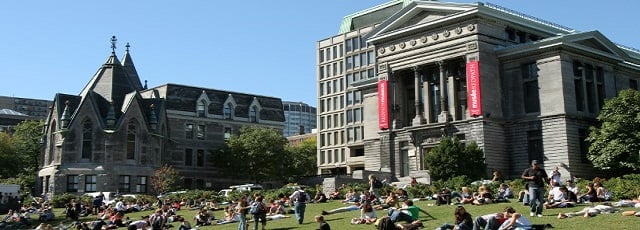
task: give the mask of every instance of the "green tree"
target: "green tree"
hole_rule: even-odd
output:
[[[455,137],[446,137],[442,139],[437,147],[433,149],[425,155],[425,162],[428,168],[432,180],[434,181],[443,179],[444,180],[458,176],[466,176],[473,180],[477,180],[486,176],[486,165],[483,152],[474,141],[466,145],[457,138]]]
[[[239,134],[231,136],[224,147],[212,153],[215,165],[227,176],[232,176],[239,179],[249,179],[253,181],[258,182],[268,179],[284,180],[288,174],[287,170],[289,164],[285,148],[287,141],[280,132],[274,129],[254,127],[245,127],[240,129]]]
[[[316,175],[317,171],[317,166],[316,162],[317,156],[317,143],[316,138],[312,138],[305,140],[299,144],[286,147],[288,158],[287,162],[292,162],[286,166],[290,167],[288,171],[290,175],[286,175],[291,179],[298,179],[302,177]],[[295,182],[293,181],[287,181],[290,182]]]
[[[170,191],[177,189],[182,178],[179,174],[178,171],[169,165],[164,165],[156,170],[153,177],[151,178],[151,182],[152,186],[156,192],[161,194]]]
[[[15,159],[18,154],[17,150],[15,146],[14,139],[6,133],[0,131],[0,179],[3,179],[15,176],[16,172],[20,172],[20,164],[15,162],[17,161]]]
[[[16,156],[20,159],[21,164],[25,166],[25,173],[32,174],[36,174],[39,167],[39,161],[41,154],[41,143],[43,136],[43,129],[44,125],[45,125],[43,121],[23,121],[17,125],[15,131],[13,135],[15,142],[17,150],[20,154]]]
[[[588,158],[596,168],[605,169],[631,169],[636,170],[640,169],[640,92],[631,89],[620,91],[619,95],[606,101],[597,118],[600,124],[600,126],[591,126],[589,135],[586,140],[590,142]]]

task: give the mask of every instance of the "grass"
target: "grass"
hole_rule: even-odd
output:
[[[601,214],[591,218],[577,217],[562,219],[555,218],[559,212],[573,212],[582,210],[587,205],[581,205],[572,208],[552,209],[545,209],[543,212],[544,217],[540,218],[536,217],[528,217],[528,206],[524,206],[520,203],[514,201],[510,203],[503,203],[491,204],[480,206],[464,205],[468,212],[472,214],[474,218],[479,215],[483,215],[502,211],[505,206],[513,206],[517,212],[523,213],[534,224],[550,224],[557,229],[637,229],[639,218],[631,216],[623,216],[619,213],[609,214]],[[304,222],[301,226],[297,223],[293,214],[288,218],[270,221],[267,224],[267,229],[273,230],[314,229],[318,229],[318,224],[313,221],[314,216],[320,214],[322,210],[329,210],[344,206],[340,201],[331,201],[327,203],[311,204],[307,205]],[[420,201],[415,204],[425,210],[436,218],[435,220],[427,217],[421,213],[420,219],[423,220],[426,229],[434,229],[445,223],[453,223],[453,212],[456,206],[451,205],[433,206],[433,201]],[[359,211],[346,212],[333,214],[324,217],[333,228],[338,230],[345,229],[355,230],[362,229],[370,230],[375,229],[373,225],[354,225],[350,224],[351,219],[355,217],[359,217]],[[231,223],[229,224],[199,227],[198,229],[207,229],[234,230],[238,228],[238,223]],[[177,213],[183,216],[191,221],[196,212],[192,210],[182,210]],[[143,215],[149,215],[151,211],[126,214],[133,220],[139,218]],[[64,216],[59,208],[56,212],[57,219],[60,220],[56,224],[63,220]],[[220,210],[213,213],[216,218],[221,218],[224,212]],[[382,210],[377,213],[379,217],[386,215],[386,210]],[[81,221],[87,221],[92,220],[92,217],[86,217]],[[173,223],[175,230],[180,225],[177,223]],[[249,229],[253,229],[253,224],[251,221]],[[623,208],[623,210],[633,210],[633,208]]]

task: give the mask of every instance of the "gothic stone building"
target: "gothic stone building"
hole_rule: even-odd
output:
[[[109,191],[127,193],[152,193],[151,179],[155,170],[166,164],[173,166],[184,179],[184,188],[211,188],[222,187],[231,183],[218,176],[208,152],[224,144],[224,140],[237,132],[240,127],[249,125],[282,130],[284,119],[281,100],[277,98],[172,84],[168,84],[148,89],[142,85],[127,47],[122,63],[113,52],[78,96],[59,93],[55,96],[46,126],[41,168],[38,174],[42,192],[47,194],[78,193],[101,191]]]
[[[456,136],[464,141],[475,141],[484,151],[488,168],[499,170],[511,178],[518,177],[534,158],[540,161],[546,170],[559,166],[563,176],[589,177],[599,174],[586,159],[588,144],[584,139],[606,99],[616,96],[618,91],[629,88],[637,89],[640,78],[640,51],[613,43],[598,31],[577,31],[489,3],[466,4],[430,1],[404,1],[398,0],[346,16],[339,34],[318,42],[318,164],[320,172],[345,170],[350,173],[359,170],[389,173],[398,178],[413,176],[428,179],[428,167],[424,162],[424,155],[437,145],[443,136]]]

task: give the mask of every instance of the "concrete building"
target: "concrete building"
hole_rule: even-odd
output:
[[[318,96],[319,118],[318,165],[321,171],[331,171],[345,166],[348,173],[356,171],[387,173],[399,178],[412,176],[429,179],[429,174],[423,158],[445,136],[456,136],[462,140],[476,142],[484,151],[488,168],[497,170],[512,178],[517,177],[536,158],[547,171],[558,165],[563,176],[591,177],[599,174],[586,159],[588,144],[584,139],[606,99],[616,96],[618,91],[629,88],[637,89],[640,78],[640,51],[616,44],[597,31],[578,31],[489,3],[473,3],[469,4],[429,1],[391,1],[391,2],[345,17],[339,35],[318,41]]]
[[[153,88],[142,85],[130,54],[128,45],[121,63],[115,53],[115,40],[114,36],[113,52],[98,70],[79,95],[56,93],[52,108],[47,118],[41,168],[38,175],[42,192],[47,194],[80,193],[102,191],[129,193],[153,193],[151,179],[155,170],[166,164],[175,168],[184,179],[183,188],[221,188],[233,183],[231,179],[218,176],[208,151],[218,148],[242,126],[270,127],[282,131],[284,119],[282,101],[278,98],[174,84],[167,84]]]
[[[304,134],[308,134],[312,132],[312,129],[315,129],[317,125],[317,109],[305,103],[299,102],[283,101],[283,107],[285,119],[285,126],[282,134],[286,137]]]
[[[20,123],[24,121],[31,120],[37,120],[36,118],[29,116],[25,114],[14,111],[10,109],[2,108],[0,108],[0,132],[4,132],[9,134],[13,134],[15,131],[15,127]]]
[[[0,96],[0,109],[8,109],[27,115],[36,119],[46,119],[49,109],[52,105],[52,101],[46,100],[27,98],[12,97],[4,96]]]

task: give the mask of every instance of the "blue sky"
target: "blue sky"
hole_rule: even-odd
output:
[[[3,1],[0,10],[0,95],[51,100],[57,92],[77,95],[111,53],[109,38],[114,34],[118,39],[116,52],[121,59],[126,41],[130,42],[133,59],[142,81],[147,80],[149,87],[173,83],[277,97],[287,101],[300,101],[316,106],[315,73],[315,47],[317,41],[337,34],[341,20],[346,15],[383,3],[388,0],[306,0],[184,1],[150,0],[73,1],[67,0],[45,1],[24,1]],[[614,42],[640,49],[639,33],[635,15],[640,7],[640,1],[632,0],[586,1],[570,0],[499,0],[489,2],[581,31],[598,30]],[[465,3],[477,1],[458,0]]]

